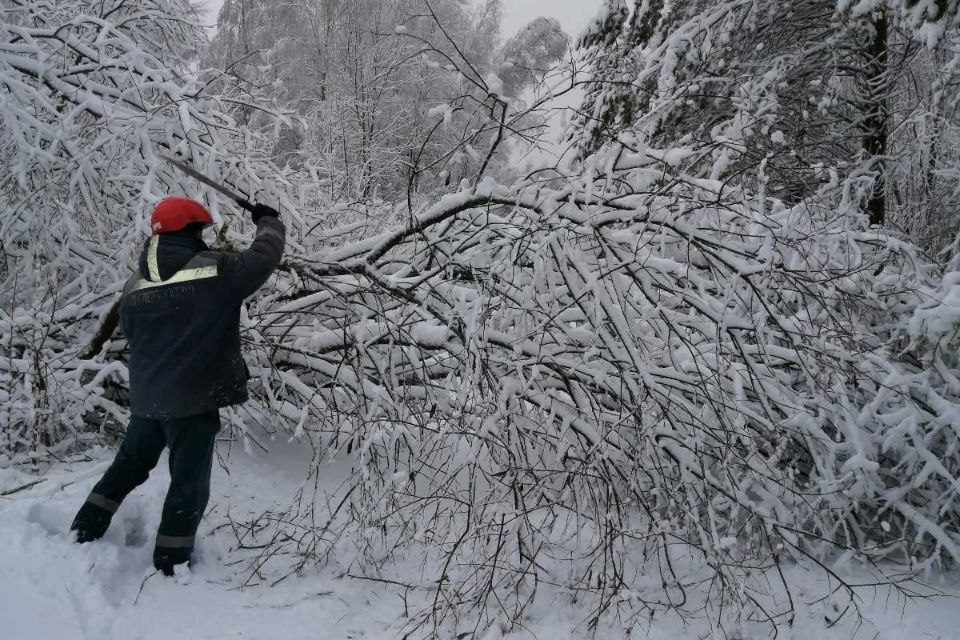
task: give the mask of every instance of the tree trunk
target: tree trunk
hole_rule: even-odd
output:
[[[889,26],[887,13],[884,11],[879,13],[873,23],[873,33],[867,51],[867,59],[864,69],[865,98],[864,105],[866,113],[862,121],[863,137],[863,148],[871,168],[877,171],[878,175],[867,207],[871,224],[881,225],[885,222],[886,202],[886,158],[888,147],[888,130],[889,112],[887,101],[889,97],[888,46]]]

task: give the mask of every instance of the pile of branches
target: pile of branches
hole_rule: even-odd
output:
[[[441,552],[424,561],[424,582],[405,586],[430,593],[430,603],[410,624],[432,629],[449,617],[476,631],[493,620],[517,622],[544,583],[594,604],[594,622],[613,610],[625,617],[666,608],[720,612],[727,606],[747,617],[783,621],[793,614],[790,582],[779,569],[784,561],[813,561],[834,578],[837,558],[871,566],[891,560],[910,570],[932,569],[960,559],[960,461],[957,332],[936,298],[937,274],[909,243],[867,225],[859,205],[840,184],[827,183],[806,203],[792,206],[715,181],[685,177],[683,164],[698,161],[695,149],[627,149],[616,145],[597,154],[578,174],[540,173],[507,189],[490,181],[443,199],[392,232],[289,259],[278,293],[252,311],[259,364],[258,422],[279,414],[316,448],[314,475],[335,455],[352,453],[355,472],[337,509],[315,509],[307,499],[282,519],[291,532],[274,538],[268,555],[294,553],[299,565],[326,557],[339,535],[350,534],[363,550],[352,571],[389,578],[389,559],[425,546]]]

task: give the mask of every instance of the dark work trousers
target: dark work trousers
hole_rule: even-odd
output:
[[[102,478],[95,486],[73,522],[71,529],[77,531],[78,542],[94,540],[105,534],[113,515],[128,494],[147,479],[150,471],[154,468],[165,446],[169,447],[169,465],[171,481],[165,500],[154,553],[154,565],[165,573],[171,573],[172,566],[188,561],[194,546],[195,535],[209,498],[209,489],[215,440],[220,425],[219,412],[212,412],[171,420],[157,420],[133,416],[116,457]]]

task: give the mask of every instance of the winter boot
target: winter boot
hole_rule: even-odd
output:
[[[76,532],[76,542],[85,543],[100,539],[106,532],[109,527],[113,514],[108,510],[86,501],[80,508],[69,529]]]
[[[175,576],[175,566],[186,563],[188,567],[192,565],[191,550],[186,548],[165,548],[159,547],[154,550],[153,561],[156,569],[166,576]]]

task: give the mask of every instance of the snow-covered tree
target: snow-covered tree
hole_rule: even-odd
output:
[[[300,120],[288,128],[282,147],[277,149],[278,159],[297,167],[310,167],[329,183],[331,200],[403,194],[414,183],[441,184],[465,177],[464,168],[478,164],[491,137],[486,112],[493,108],[486,85],[499,32],[500,0],[469,4],[458,0],[365,0],[347,3],[316,0],[305,2],[268,2],[260,0],[227,0],[219,16],[219,30],[206,58],[207,66],[223,69],[253,86],[271,87],[284,105],[299,114]]]
[[[273,518],[266,532],[310,558],[324,558],[336,533],[354,532],[365,553],[348,568],[396,581],[386,560],[398,550],[442,549],[441,560],[427,552],[423,579],[404,586],[430,592],[432,604],[410,623],[431,633],[446,619],[466,634],[485,624],[520,620],[543,582],[559,586],[595,603],[597,617],[676,609],[684,614],[789,620],[793,612],[770,610],[773,600],[795,601],[781,564],[812,561],[851,594],[836,568],[852,562],[888,581],[882,562],[921,572],[960,560],[960,514],[955,496],[960,468],[960,398],[954,280],[900,234],[869,223],[882,196],[884,216],[900,216],[892,168],[910,156],[887,158],[879,145],[909,144],[889,124],[902,115],[894,87],[921,62],[913,54],[894,78],[872,46],[883,31],[880,14],[861,21],[816,2],[800,3],[778,23],[757,2],[687,3],[673,13],[647,1],[630,10],[617,2],[583,41],[593,59],[592,91],[572,134],[580,149],[575,161],[538,169],[508,188],[489,181],[442,200],[384,235],[310,254],[298,268],[298,292],[281,300],[263,335],[272,337],[274,399],[285,389],[286,401],[274,405],[317,450],[315,474],[338,450],[357,452],[356,474],[344,497],[352,517],[296,537],[318,515],[310,507]],[[815,48],[815,29],[835,29],[836,38]],[[909,52],[914,34],[903,23],[897,46]],[[687,586],[712,584],[695,597]]]
[[[873,224],[886,222],[906,230],[932,248],[941,249],[944,229],[957,227],[955,189],[945,177],[959,162],[950,141],[956,137],[956,117],[949,105],[955,100],[955,12],[938,10],[931,3],[843,2],[824,0],[741,2],[636,2],[630,11],[623,0],[611,0],[607,9],[583,38],[594,80],[576,130],[587,152],[619,137],[625,143],[667,146],[695,139],[714,146],[697,167],[698,176],[733,179],[763,162],[766,190],[793,203],[812,195],[834,171],[862,196],[865,213]]]
[[[791,611],[765,611],[794,588],[789,580],[771,582],[780,563],[818,561],[831,576],[844,557],[867,569],[873,561],[894,561],[920,571],[960,559],[960,506],[953,496],[960,468],[960,441],[953,427],[960,413],[955,313],[930,303],[938,274],[909,243],[867,227],[854,201],[840,211],[820,203],[832,200],[832,184],[795,206],[739,185],[692,177],[685,171],[703,152],[695,147],[633,151],[613,143],[583,160],[590,171],[566,175],[542,170],[509,189],[491,182],[442,199],[394,231],[302,256],[296,288],[264,306],[261,329],[271,361],[260,366],[266,393],[257,420],[283,414],[295,435],[312,441],[317,475],[331,457],[352,451],[356,471],[342,498],[348,518],[318,512],[309,499],[287,514],[271,514],[261,534],[302,555],[299,565],[324,558],[340,535],[361,541],[361,555],[340,568],[429,592],[432,604],[410,623],[428,635],[450,621],[462,632],[499,621],[519,621],[542,583],[568,588],[603,612],[626,616],[675,608],[685,615],[790,617]],[[424,552],[424,576],[410,583],[393,573],[389,558]],[[684,599],[688,584],[712,583],[715,589]]]
[[[528,24],[518,33],[507,41],[499,51],[499,62],[498,75],[502,82],[505,95],[515,98],[526,88],[534,84],[548,73],[554,65],[563,59],[569,48],[569,38],[555,18],[539,17]]]

